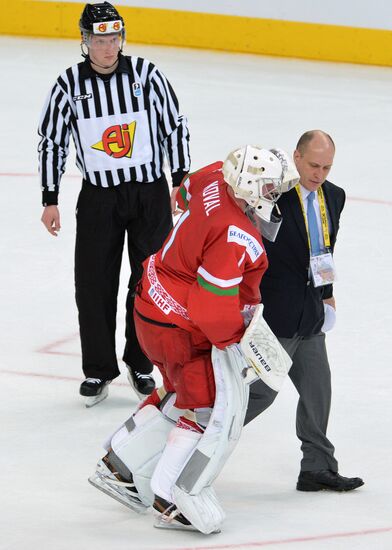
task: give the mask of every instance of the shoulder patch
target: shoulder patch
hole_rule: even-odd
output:
[[[230,225],[228,229],[227,242],[234,242],[246,248],[246,251],[253,263],[261,256],[264,251],[260,243],[250,234],[234,225]]]

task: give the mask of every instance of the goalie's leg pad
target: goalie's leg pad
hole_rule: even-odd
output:
[[[239,439],[243,424],[247,407],[249,394],[249,387],[245,377],[248,366],[240,350],[235,346],[231,346],[220,351],[213,346],[212,359],[216,388],[216,398],[209,422],[205,431],[178,478],[172,491],[173,499],[179,510],[198,530],[206,534],[214,532],[218,529],[224,518],[224,513],[213,490],[210,486],[220,472]]]
[[[219,473],[238,441],[241,433],[249,398],[249,386],[244,377],[248,368],[247,364],[242,354],[235,345],[222,350],[212,347],[212,360],[215,378],[216,390],[216,398],[208,425],[200,441],[181,474],[176,484],[186,491],[192,494],[197,494],[205,487],[210,485]]]
[[[202,437],[201,433],[176,426],[169,435],[167,444],[154,472],[151,482],[151,487],[157,497],[153,507],[159,510],[159,502],[167,502],[168,508],[162,511],[155,524],[156,527],[189,530],[198,530],[206,534],[217,532],[225,516],[211,487],[204,488],[198,496],[191,496],[173,485]],[[190,526],[188,516],[193,517]]]
[[[173,429],[174,422],[163,415],[159,409],[152,405],[146,405],[129,418],[125,423],[111,438],[110,447],[116,458],[115,466],[121,475],[123,466],[131,473],[140,500],[147,506],[151,506],[154,500],[154,495],[150,487],[151,477],[164,449],[169,432]],[[110,462],[112,463],[114,455],[109,455]]]
[[[197,530],[205,534],[215,533],[220,531],[220,527],[225,518],[225,514],[212,487],[206,487],[202,489],[200,493],[196,495],[192,495],[186,492],[176,485],[173,490],[173,497],[178,509],[191,523]]]
[[[200,440],[202,434],[188,429],[184,429],[176,426],[169,434],[166,446],[152,476],[151,485],[152,490],[155,494],[169,502],[173,502],[172,489],[181,471]]]

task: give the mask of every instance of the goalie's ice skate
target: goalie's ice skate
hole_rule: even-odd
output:
[[[154,527],[166,529],[188,530],[197,531],[186,518],[180,513],[175,505],[156,495],[155,496],[154,504],[153,504],[155,520],[154,523]]]
[[[111,465],[104,458],[98,462],[96,471],[88,480],[90,484],[127,507],[138,513],[143,513],[149,508],[142,503],[138,496],[138,493],[132,480],[128,481],[122,478],[117,472],[113,471]]]
[[[171,503],[164,499],[156,495],[155,496],[154,504],[153,504],[155,520],[154,523],[154,527],[164,529],[169,529],[187,531],[199,532],[185,517],[177,508],[175,504]],[[216,533],[220,533],[220,529],[213,532]]]

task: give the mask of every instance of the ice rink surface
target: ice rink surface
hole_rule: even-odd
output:
[[[291,550],[392,549],[392,411],[391,400],[392,376],[391,344],[392,308],[391,282],[392,196],[391,167],[392,137],[392,69],[127,44],[126,52],[150,58],[167,75],[178,95],[182,111],[189,118],[193,169],[222,158],[232,149],[247,142],[293,150],[300,133],[318,127],[332,134],[338,148],[330,180],[345,188],[348,197],[342,217],[335,257],[339,279],[335,286],[339,322],[327,339],[334,389],[329,431],[343,475],[364,477],[365,487],[350,493],[300,493],[295,490],[301,452],[295,434],[296,393],[289,379],[272,407],[243,431],[242,439],[215,485],[227,516],[221,534],[211,536],[154,529],[151,513],[139,517],[86,483],[103,451],[101,444],[129,415],[137,401],[126,381],[123,364],[121,376],[111,385],[109,399],[87,411],[78,395],[81,372],[76,308],[73,297],[73,274],[74,212],[80,181],[72,151],[61,189],[60,206],[63,227],[58,238],[51,237],[40,224],[41,204],[36,155],[36,127],[45,96],[58,74],[80,59],[77,41],[11,38],[1,36],[0,167],[1,246],[0,295],[1,383],[0,404],[1,416],[0,549],[9,550],[51,549],[56,550],[243,550],[286,547]],[[128,268],[124,261],[118,319],[118,357],[122,351],[123,316]]]

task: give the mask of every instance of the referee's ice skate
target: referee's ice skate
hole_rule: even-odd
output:
[[[87,378],[82,383],[80,387],[79,393],[85,398],[85,406],[88,408],[93,406],[107,398],[108,394],[108,386],[112,380],[104,380],[97,378]]]
[[[144,513],[148,508],[148,506],[144,505],[139,498],[137,490],[133,482],[132,476],[127,480],[122,477],[118,472],[117,473],[105,457],[98,462],[95,473],[88,478],[89,483],[98,489],[127,507],[138,513]]]
[[[138,371],[129,365],[125,365],[127,366],[127,378],[129,383],[136,393],[140,400],[144,400],[147,396],[151,394],[155,388],[155,382],[152,374],[143,374]]]

